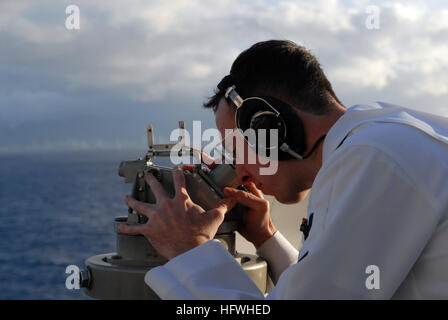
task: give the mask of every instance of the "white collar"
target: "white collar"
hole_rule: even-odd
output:
[[[424,132],[438,140],[448,144],[448,118],[441,117],[391,104],[380,102],[375,103],[355,105],[349,108],[335,123],[330,129],[324,142],[323,148],[322,163],[335,151],[350,132],[359,126],[369,121],[400,123],[414,127]]]

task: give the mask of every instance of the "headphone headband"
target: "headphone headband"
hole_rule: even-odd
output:
[[[267,105],[275,111],[275,117],[273,122],[278,122],[278,118],[281,119],[285,134],[288,131],[294,132],[284,139],[286,140],[281,139],[279,150],[283,152],[279,154],[281,160],[287,160],[292,158],[299,159],[304,159],[308,158],[325,138],[326,134],[318,139],[308,154],[304,156],[301,155],[305,148],[305,134],[302,122],[300,118],[292,109],[292,107],[281,101],[272,97],[257,97],[257,99],[262,100]],[[247,100],[256,99],[252,98],[243,99],[236,91],[235,83],[230,74],[224,77],[217,86],[220,93],[224,93],[225,99],[229,98],[237,107],[237,114],[243,103]],[[285,113],[288,114],[293,111],[292,115],[285,118],[281,114],[276,108],[280,106],[283,106],[283,111],[291,109]],[[265,114],[263,113],[256,113],[252,115],[250,121]],[[268,101],[264,99],[275,100],[277,105],[275,109]],[[292,143],[293,148],[291,148],[287,143]]]
[[[217,87],[220,92],[224,92],[230,87],[234,85],[234,82],[230,74],[223,77],[223,78],[219,83],[217,86]]]

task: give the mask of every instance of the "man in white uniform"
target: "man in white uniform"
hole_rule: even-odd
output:
[[[205,105],[215,111],[217,127],[220,131],[254,125],[259,119],[242,100],[249,97],[264,97],[259,110],[272,109],[280,114],[286,134],[275,175],[259,175],[261,164],[235,164],[239,180],[251,193],[233,189],[225,189],[226,198],[214,209],[206,212],[189,199],[181,169],[174,173],[176,196],[170,200],[156,179],[149,175],[146,180],[156,195],[157,204],[143,204],[127,196],[126,203],[149,218],[147,225],[135,227],[123,226],[122,233],[144,234],[159,252],[170,260],[163,266],[152,269],[146,274],[145,281],[162,299],[411,299],[448,299],[448,119],[384,103],[357,105],[347,109],[338,100],[316,59],[306,49],[288,41],[272,40],[256,44],[240,54],[233,64],[229,76],[224,78],[215,94]],[[212,240],[225,214],[237,202],[249,208],[239,232],[256,246],[258,254],[267,260],[275,288],[265,297],[235,260],[218,241]],[[269,214],[269,205],[261,193],[272,195],[282,203],[294,203],[302,200],[311,188],[307,221],[302,225],[303,245],[299,253],[275,228]]]

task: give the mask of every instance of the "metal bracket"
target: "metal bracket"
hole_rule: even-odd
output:
[[[185,152],[189,152],[189,155],[201,159],[200,151],[191,148],[185,145],[186,142],[185,137],[185,125],[184,121],[179,121],[178,123],[180,131],[179,141],[178,143],[164,144],[154,144],[154,131],[152,125],[149,123],[147,127],[148,153],[147,151],[146,157],[147,165],[152,165],[152,159],[157,156],[167,157],[177,152],[178,156],[185,155]],[[178,147],[180,144],[180,150],[176,151],[172,151],[172,148],[177,145]]]
[[[178,143],[164,144],[154,144],[154,131],[150,122],[147,127],[147,129],[148,151],[146,155],[146,160],[151,163],[151,158],[158,156],[170,156],[172,152],[171,149]],[[180,133],[179,141],[181,144],[181,149],[184,149],[185,145],[185,134],[184,132],[185,128],[184,121],[180,121],[178,122],[181,135]]]

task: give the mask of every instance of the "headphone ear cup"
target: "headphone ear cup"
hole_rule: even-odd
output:
[[[286,133],[286,129],[284,121],[280,116],[275,113],[271,111],[259,111],[252,116],[250,123],[250,128],[254,130],[256,135],[256,150],[257,154],[260,154],[269,157],[271,151],[276,148],[279,149],[280,144],[284,137]]]
[[[256,130],[261,129],[270,130],[274,129],[278,130],[278,135],[282,138],[285,134],[285,124],[282,118],[274,113],[270,111],[262,111],[255,113],[252,117],[250,121],[250,128]]]
[[[242,107],[237,110],[237,126],[244,131],[250,128],[255,129],[265,129],[278,129],[278,141],[274,141],[279,147],[285,142],[295,153],[302,154],[306,149],[305,134],[303,124],[300,118],[293,108],[282,101],[270,96],[263,96],[256,99],[246,99]],[[278,160],[288,160],[296,158],[286,152],[278,150]],[[256,150],[257,153],[264,154],[268,157],[270,156],[270,149],[264,146],[262,150]],[[264,102],[260,101],[262,99],[272,105],[280,114],[274,113],[273,109]],[[251,147],[254,149],[258,148],[258,143]],[[266,138],[270,136],[268,130],[267,131]]]
[[[279,146],[281,146],[284,142],[287,143],[291,150],[301,155],[306,149],[306,144],[304,127],[300,117],[295,111],[293,107],[280,100],[270,96],[265,97],[261,97],[271,104],[280,114],[278,118],[283,119],[285,133],[279,141]],[[280,160],[284,160],[297,159],[291,155],[287,152],[279,151],[278,158]]]

